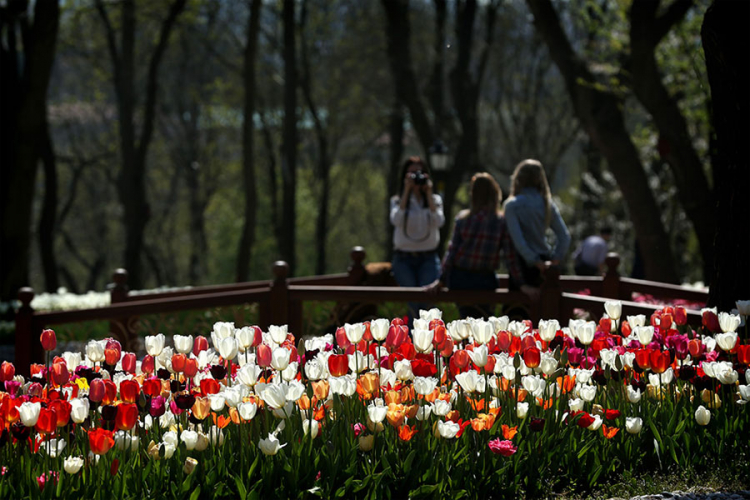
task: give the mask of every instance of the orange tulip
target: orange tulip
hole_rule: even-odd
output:
[[[523,359],[526,366],[530,368],[534,368],[538,367],[540,363],[541,355],[540,350],[536,347],[527,347],[523,352]],[[531,338],[530,336],[526,338]]]
[[[201,393],[205,396],[212,394],[217,394],[220,390],[220,386],[218,382],[214,379],[207,379],[207,378],[200,381],[200,387]]]
[[[403,405],[392,403],[388,405],[388,409],[386,415],[387,420],[392,426],[397,428],[401,426],[406,416],[405,410]]]
[[[386,392],[384,396],[384,402],[386,405],[395,404],[401,404],[401,396],[399,392],[392,390]]]
[[[476,411],[481,411],[483,410],[485,406],[485,402],[484,398],[481,398],[476,400],[469,398],[466,399],[469,401],[471,407]]]
[[[650,357],[651,349],[638,349],[635,354],[635,358],[638,365],[641,369],[646,369],[650,368],[651,364]]]
[[[367,373],[360,377],[357,382],[357,391],[363,391],[360,395],[366,396],[366,399],[370,399],[376,392],[379,388],[379,376],[375,373]]]
[[[114,444],[113,431],[109,431],[102,428],[97,428],[96,430],[88,431],[89,441],[90,447],[92,452],[98,455],[102,455],[107,453],[112,448]]]
[[[502,427],[502,431],[504,439],[508,440],[512,440],[515,435],[517,434],[518,430],[518,426],[510,427],[507,425],[503,424]]]
[[[418,432],[416,426],[410,427],[408,425],[404,425],[399,428],[399,438],[403,441],[410,441],[413,436]]]
[[[124,430],[126,431],[132,429],[138,420],[138,409],[135,404],[125,403],[117,406],[117,412],[115,420],[115,425],[117,430]]]
[[[203,420],[209,415],[210,411],[210,401],[208,397],[197,397],[192,407],[193,416],[199,420]]]
[[[71,404],[67,401],[58,399],[50,401],[48,407],[55,412],[57,421],[56,424],[57,427],[63,427],[69,423],[71,410]]]
[[[64,360],[60,360],[62,361],[53,363],[50,370],[53,382],[56,386],[60,386],[64,385],[69,381],[70,377],[66,362]]]
[[[173,355],[171,361],[173,370],[178,373],[182,373],[185,369],[187,358],[185,355],[186,354],[178,353]]]
[[[407,418],[412,419],[416,418],[416,416],[418,412],[419,406],[415,404],[413,405],[409,405],[405,406],[405,414]]]
[[[616,427],[608,427],[607,425],[603,424],[602,423],[602,428],[603,434],[607,439],[611,439],[618,433],[620,429]]]

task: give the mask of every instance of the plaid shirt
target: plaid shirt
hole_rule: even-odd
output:
[[[511,241],[504,217],[499,214],[492,214],[486,211],[481,211],[467,217],[457,217],[449,246],[442,263],[442,275],[443,281],[447,278],[451,268],[480,272],[494,272],[499,263],[501,250],[504,254],[509,274],[519,285],[524,283],[518,257]]]

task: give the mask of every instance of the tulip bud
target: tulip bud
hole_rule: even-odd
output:
[[[89,389],[89,398],[92,402],[99,403],[103,400],[105,393],[105,389],[104,382],[100,379],[95,379],[91,381]]]
[[[55,332],[51,329],[47,329],[42,332],[40,337],[40,341],[44,350],[47,351],[51,351],[55,349],[57,345],[57,341]]]
[[[198,464],[197,460],[191,457],[187,457],[185,461],[183,468],[183,471],[185,475],[189,475],[194,471]]]
[[[203,336],[197,336],[194,341],[193,349],[193,353],[196,357],[203,351],[207,351],[209,347],[207,338]]]
[[[64,471],[70,474],[74,474],[78,473],[84,464],[84,460],[82,456],[73,457],[75,456],[70,456],[64,459]]]
[[[711,412],[702,405],[698,407],[695,413],[695,417],[696,421],[699,425],[705,426],[709,424],[711,417]]]
[[[371,451],[374,446],[374,433],[366,436],[359,436],[358,440],[358,444],[360,451],[367,452]]]

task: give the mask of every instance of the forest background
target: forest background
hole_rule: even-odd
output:
[[[467,202],[467,181],[476,170],[493,173],[507,197],[511,170],[522,158],[538,158],[545,165],[554,195],[576,243],[606,223],[616,229],[610,248],[623,256],[622,274],[632,273],[637,247],[644,266],[637,276],[667,282],[710,282],[715,275],[716,181],[711,92],[700,32],[710,1],[522,0],[294,0],[272,1],[11,0],[0,2],[2,46],[2,236],[0,265],[3,301],[13,298],[20,285],[53,292],[63,286],[72,291],[103,290],[117,267],[127,268],[131,289],[268,279],[273,260],[285,259],[296,276],[344,271],[353,245],[365,246],[368,261],[389,261],[392,248],[387,199],[396,192],[399,166],[406,155],[427,156],[438,139],[449,148],[449,169],[440,179],[449,221]],[[747,162],[738,180],[747,180]]]

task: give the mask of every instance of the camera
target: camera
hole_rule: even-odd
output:
[[[426,184],[428,179],[429,178],[427,174],[426,174],[421,171],[416,171],[411,173],[410,172],[410,177],[416,186],[421,186]]]

